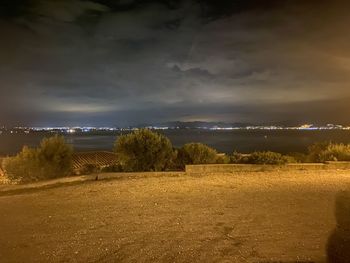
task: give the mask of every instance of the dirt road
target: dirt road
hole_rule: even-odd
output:
[[[299,172],[286,172],[244,173],[232,175],[221,174],[198,177],[185,176],[176,178],[172,177],[148,178],[86,182],[52,188],[0,194],[0,262],[275,262],[324,262],[326,241],[335,224],[334,215],[334,194],[350,185],[350,171],[320,171],[316,173],[301,171]]]

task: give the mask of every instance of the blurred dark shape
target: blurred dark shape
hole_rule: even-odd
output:
[[[330,236],[328,240],[327,247],[327,259],[329,263],[350,263],[350,189],[348,190],[339,192],[337,195],[335,204],[336,204],[335,212],[336,220],[336,227]]]

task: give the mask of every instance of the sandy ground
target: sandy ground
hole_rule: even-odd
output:
[[[334,212],[334,199],[337,192],[350,186],[350,171],[301,171],[299,172],[264,172],[210,175],[197,177],[190,176],[109,180],[78,183],[46,189],[26,190],[19,192],[0,193],[0,262],[324,262],[327,238],[335,225]]]

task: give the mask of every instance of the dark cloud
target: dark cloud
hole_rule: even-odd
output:
[[[4,123],[47,124],[103,124],[110,125],[144,123],[174,120],[195,120],[269,122],[286,120],[290,122],[347,122],[345,105],[350,103],[350,91],[348,87],[350,79],[349,19],[346,11],[350,6],[347,2],[311,1],[224,1],[214,4],[210,1],[180,1],[96,0],[92,1],[74,0],[17,0],[2,2],[0,6],[0,77],[1,81],[0,118]]]

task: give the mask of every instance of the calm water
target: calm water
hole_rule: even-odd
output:
[[[175,147],[179,147],[188,142],[201,142],[215,148],[220,152],[230,153],[234,150],[245,153],[257,150],[270,150],[283,153],[294,152],[302,152],[306,151],[307,147],[314,142],[327,141],[350,143],[350,131],[341,130],[325,131],[262,131],[257,130],[215,131],[193,130],[167,130],[162,133],[169,137]],[[101,150],[112,150],[114,142],[119,135],[117,132],[113,134],[100,134],[96,135],[90,134],[74,134],[65,136],[68,143],[72,145],[78,151]],[[37,146],[42,138],[49,135],[41,134],[2,134],[0,137],[0,154],[5,155],[17,153],[21,149],[23,145],[33,146]]]

